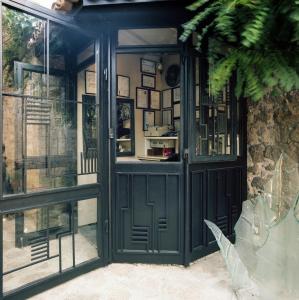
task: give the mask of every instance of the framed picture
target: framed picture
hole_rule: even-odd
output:
[[[172,89],[168,89],[163,91],[162,92],[162,108],[164,109],[168,108],[172,108]]]
[[[176,120],[175,118],[173,122],[174,128],[174,130],[178,132],[180,132],[180,127],[181,119],[180,118],[176,118]]]
[[[164,109],[162,112],[162,124],[165,125],[172,125],[173,123],[173,114],[172,109]]]
[[[151,90],[149,91],[150,95],[150,109],[155,110],[160,110],[161,108],[161,92],[156,90]]]
[[[151,75],[143,74],[142,75],[141,81],[142,83],[142,87],[153,89],[157,88],[156,87],[156,77]]]
[[[179,103],[181,99],[181,88],[179,87],[175,88],[173,90],[173,102],[175,103]]]
[[[140,62],[141,72],[144,73],[155,75],[156,75],[156,64],[158,64],[154,61],[149,60],[141,58]]]
[[[155,124],[155,111],[153,110],[144,110],[143,113],[143,131],[147,131],[149,126],[154,126]]]
[[[175,118],[179,118],[181,116],[180,111],[180,103],[175,103],[173,109],[173,117]]]
[[[148,89],[140,88],[136,88],[136,108],[139,109],[148,109],[149,107],[149,91]]]
[[[130,97],[130,77],[121,75],[117,75],[117,96],[122,97]]]
[[[87,70],[85,72],[85,93],[88,94],[96,94],[96,72]]]

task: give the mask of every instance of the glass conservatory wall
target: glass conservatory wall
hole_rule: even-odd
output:
[[[49,194],[56,188],[65,188],[97,182],[97,121],[99,108],[95,100],[96,76],[94,43],[89,38],[74,30],[11,8],[3,6],[2,14],[3,24],[3,88],[2,92],[3,118],[3,196],[14,195],[19,198],[24,194],[45,191],[41,195],[46,201]],[[76,201],[66,199],[62,202],[53,205],[40,207],[28,210],[20,209],[16,212],[3,214],[3,252],[4,272],[3,277],[4,293],[53,274],[58,274],[67,269],[76,267],[82,263],[98,257],[100,253],[97,239],[98,199],[89,197],[89,199]]]

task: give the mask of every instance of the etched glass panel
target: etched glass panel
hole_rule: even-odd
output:
[[[299,182],[298,163],[283,153],[278,161],[270,179],[265,186],[263,191],[256,197],[243,202],[242,213],[235,227],[236,237],[235,246],[230,242],[216,225],[208,221],[206,223],[213,233],[219,246],[232,280],[232,286],[238,299],[258,299],[262,300],[299,299],[298,274],[299,258],[297,254],[299,246],[299,224],[298,220]]]

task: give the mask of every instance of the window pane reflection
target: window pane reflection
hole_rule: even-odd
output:
[[[94,102],[52,101],[41,100],[28,97],[3,97],[3,103],[4,117],[3,121],[4,135],[4,143],[3,152],[4,162],[3,177],[5,194],[37,191],[51,188],[64,187],[96,182],[97,164],[96,114],[97,108]]]
[[[4,194],[28,193],[43,190],[62,187],[69,187],[82,184],[88,184],[97,182],[97,130],[98,107],[95,102],[96,80],[96,72],[93,43],[90,39],[69,28],[50,22],[49,31],[49,69],[46,68],[46,54],[45,49],[47,33],[46,23],[30,15],[3,6],[3,28],[4,32],[3,57],[4,65],[3,72],[4,76],[3,119],[3,184]],[[87,49],[89,54],[77,67],[77,56]]]
[[[40,96],[45,90],[46,85],[43,74],[46,74],[46,22],[43,20],[22,12],[2,6],[2,22],[3,38],[2,42],[4,46],[3,49],[3,87],[5,92],[15,92],[24,93],[31,89],[37,89]],[[32,76],[24,71],[26,66],[24,63],[30,64],[38,68],[38,75]],[[27,88],[23,88],[25,84]]]
[[[202,85],[203,82],[207,82],[207,78],[205,72],[206,68],[201,63],[199,58],[196,58],[195,79],[195,89],[194,93],[195,97],[195,108],[196,130],[196,156],[214,156],[233,155],[233,143],[232,139],[233,135],[233,128],[232,105],[233,105],[229,83],[218,96],[212,96],[210,92],[210,88]]]

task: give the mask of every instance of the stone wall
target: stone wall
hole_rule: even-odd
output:
[[[257,103],[248,100],[248,121],[247,125],[248,133],[248,144],[247,148],[248,158],[248,198],[256,195],[263,189],[264,185],[272,176],[275,164],[279,158],[281,153],[284,152],[298,163],[299,159],[299,91],[279,97],[268,97]]]

